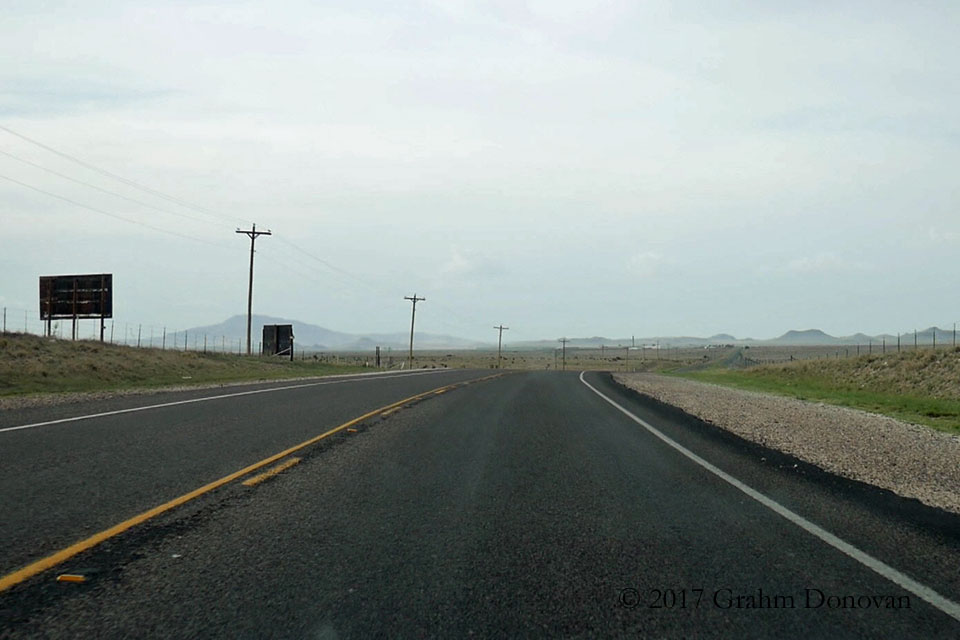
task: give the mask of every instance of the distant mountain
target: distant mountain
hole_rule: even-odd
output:
[[[818,329],[811,329],[807,330],[792,330],[788,331],[781,336],[764,342],[773,344],[790,345],[828,345],[837,343],[837,338],[829,335]]]
[[[953,329],[942,329],[935,326],[913,332],[906,332],[901,335],[901,340],[903,344],[913,344],[915,340],[918,345],[930,345],[935,341],[937,345],[946,344],[952,344],[954,337]],[[892,341],[896,341],[895,335]]]
[[[770,339],[737,338],[731,334],[719,333],[706,338],[689,336],[676,336],[609,338],[598,336],[583,338],[569,338],[567,348],[623,348],[634,345],[638,347],[658,345],[662,348],[692,348],[728,344],[738,345],[827,346],[880,345],[885,339],[888,346],[896,344],[898,336],[889,334],[872,336],[861,333],[840,337],[832,336],[818,329],[791,330],[778,337]],[[294,324],[295,343],[300,347],[313,350],[350,351],[372,351],[376,346],[401,350],[408,347],[409,333],[405,331],[390,333],[356,334],[336,331],[301,321],[269,316],[253,315],[252,338],[255,345],[259,343],[263,324]],[[423,349],[488,349],[496,347],[495,343],[477,341],[452,336],[417,332],[415,338],[415,347]],[[190,335],[206,335],[215,342],[223,336],[235,346],[237,340],[246,340],[246,315],[236,315],[219,324],[189,329]],[[916,333],[917,345],[929,345],[935,340],[938,345],[952,343],[953,330],[930,327]],[[558,338],[504,343],[505,347],[512,349],[549,349],[561,346]],[[901,344],[912,345],[914,340],[913,332],[901,334]]]
[[[255,347],[261,340],[263,326],[269,324],[292,324],[295,338],[295,344],[300,348],[320,350],[359,351],[373,350],[377,345],[383,348],[406,349],[409,343],[409,332],[401,332],[382,334],[355,334],[340,332],[297,320],[261,315],[253,315],[251,336]],[[192,328],[187,331],[195,335],[208,335],[214,340],[223,337],[232,342],[246,339],[246,315],[236,315],[219,324]],[[416,332],[414,342],[417,349],[462,349],[489,348],[490,344],[451,336]]]
[[[888,344],[896,343],[896,337],[887,335],[871,336],[861,333],[844,337],[836,337],[817,329],[791,330],[778,337],[770,339],[737,338],[731,334],[723,333],[713,335],[708,338],[680,336],[638,337],[613,339],[596,336],[588,338],[576,338],[568,340],[568,347],[599,348],[602,344],[608,347],[627,346],[635,343],[638,347],[645,346],[658,345],[662,348],[690,348],[729,344],[747,346],[751,345],[792,346],[826,346],[880,344],[885,338]],[[558,340],[540,340],[514,343],[509,344],[509,348],[521,348],[537,349],[557,347]],[[918,343],[929,344],[932,339],[932,329],[924,332],[918,332]],[[938,344],[945,343],[952,334],[938,329],[937,336]]]

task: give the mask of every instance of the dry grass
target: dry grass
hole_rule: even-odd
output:
[[[851,391],[868,390],[878,392],[923,396],[946,399],[960,399],[960,348],[945,350],[924,350],[908,352],[866,355],[858,358],[820,359],[777,365],[770,365],[749,370],[750,375],[773,376],[786,381],[816,380],[835,388]]]
[[[47,392],[84,391],[164,386],[174,384],[218,382],[265,379],[275,379],[361,371],[363,367],[321,363],[310,360],[293,362],[223,354],[152,349],[140,349],[91,341],[66,341],[26,334],[8,334],[0,335],[0,396]]]
[[[613,347],[602,350],[598,348],[579,348],[567,347],[566,369],[570,371],[591,370],[614,371],[656,371],[673,369],[679,367],[710,364],[729,354],[733,350],[727,349],[708,350],[700,348],[662,350],[658,356],[656,349],[630,349],[628,358],[626,349]],[[449,351],[416,351],[416,365],[428,367],[471,368],[496,368],[498,353],[494,350],[453,350]],[[559,351],[555,355],[552,349],[503,350],[503,368],[518,370],[554,370],[562,367],[562,358]],[[393,352],[394,367],[406,357],[398,352]],[[354,354],[347,354],[343,357],[358,357]]]
[[[855,358],[830,358],[760,366],[737,370],[715,368],[681,374],[695,379],[747,389],[770,392],[866,410],[956,433],[960,432],[960,348],[866,355]]]

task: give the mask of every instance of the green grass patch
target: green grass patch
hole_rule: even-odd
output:
[[[840,379],[801,365],[794,366],[757,367],[743,370],[715,369],[672,374],[691,379],[743,389],[777,394],[810,401],[820,402],[864,410],[927,426],[950,433],[960,434],[960,399],[894,391],[887,388],[873,388],[857,378]],[[881,387],[890,386],[885,384],[877,384]]]
[[[135,348],[89,341],[72,342],[17,334],[0,335],[0,396],[58,392],[80,392],[258,380],[269,380],[359,372],[372,370],[361,366],[331,364],[310,359],[293,361],[269,358],[243,357],[231,354],[191,352]]]

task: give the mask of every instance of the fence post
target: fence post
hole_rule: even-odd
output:
[[[138,335],[137,348],[141,348],[141,338],[142,324],[138,324]]]

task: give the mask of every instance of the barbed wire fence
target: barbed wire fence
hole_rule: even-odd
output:
[[[134,347],[186,351],[229,353],[242,353],[243,340],[228,339],[226,335],[216,335],[167,326],[104,319],[104,343]],[[47,321],[42,319],[37,311],[13,307],[2,307],[2,333],[21,333],[43,336],[47,334]],[[77,340],[100,341],[100,319],[81,318],[77,320]],[[61,319],[50,322],[51,337],[70,341],[72,330],[72,319]]]
[[[949,323],[950,329],[909,330],[876,340],[870,339],[853,344],[831,345],[713,345],[706,347],[651,345],[631,347],[628,354],[624,356],[625,345],[568,348],[568,359],[590,355],[591,359],[610,360],[613,366],[655,361],[668,362],[687,362],[710,358],[702,354],[706,351],[720,349],[739,351],[738,367],[786,363],[800,360],[856,358],[866,355],[881,355],[928,350],[957,350],[958,344],[957,324]],[[105,320],[104,343],[134,348],[235,355],[245,356],[245,339],[170,326],[118,320],[114,318]],[[46,336],[47,323],[36,310],[5,306],[2,310],[2,333],[7,334],[26,334]],[[296,348],[293,356],[298,360],[312,360],[328,363],[373,366],[376,361],[374,348],[367,353]],[[100,319],[77,319],[77,340],[100,341]],[[72,319],[50,322],[51,337],[61,340],[71,340]],[[384,347],[381,366],[388,367],[395,363],[388,349]],[[256,341],[252,358],[261,356],[260,342]]]
[[[217,334],[175,327],[124,321],[111,318],[104,320],[104,343],[135,348],[245,356],[245,338],[233,338],[223,334]],[[43,337],[47,337],[47,321],[41,318],[38,311],[9,306],[2,308],[2,334],[28,334]],[[294,360],[311,360],[322,363],[361,366],[375,366],[375,349],[370,349],[370,354],[353,352],[341,353],[308,348],[300,349],[295,347]],[[100,318],[77,318],[77,341],[100,342]],[[71,340],[73,319],[61,319],[50,322],[51,338],[59,340]],[[382,368],[389,368],[395,361],[388,349],[383,349],[384,356],[391,355],[382,359]],[[253,341],[254,350],[250,357],[261,357],[261,341]]]

